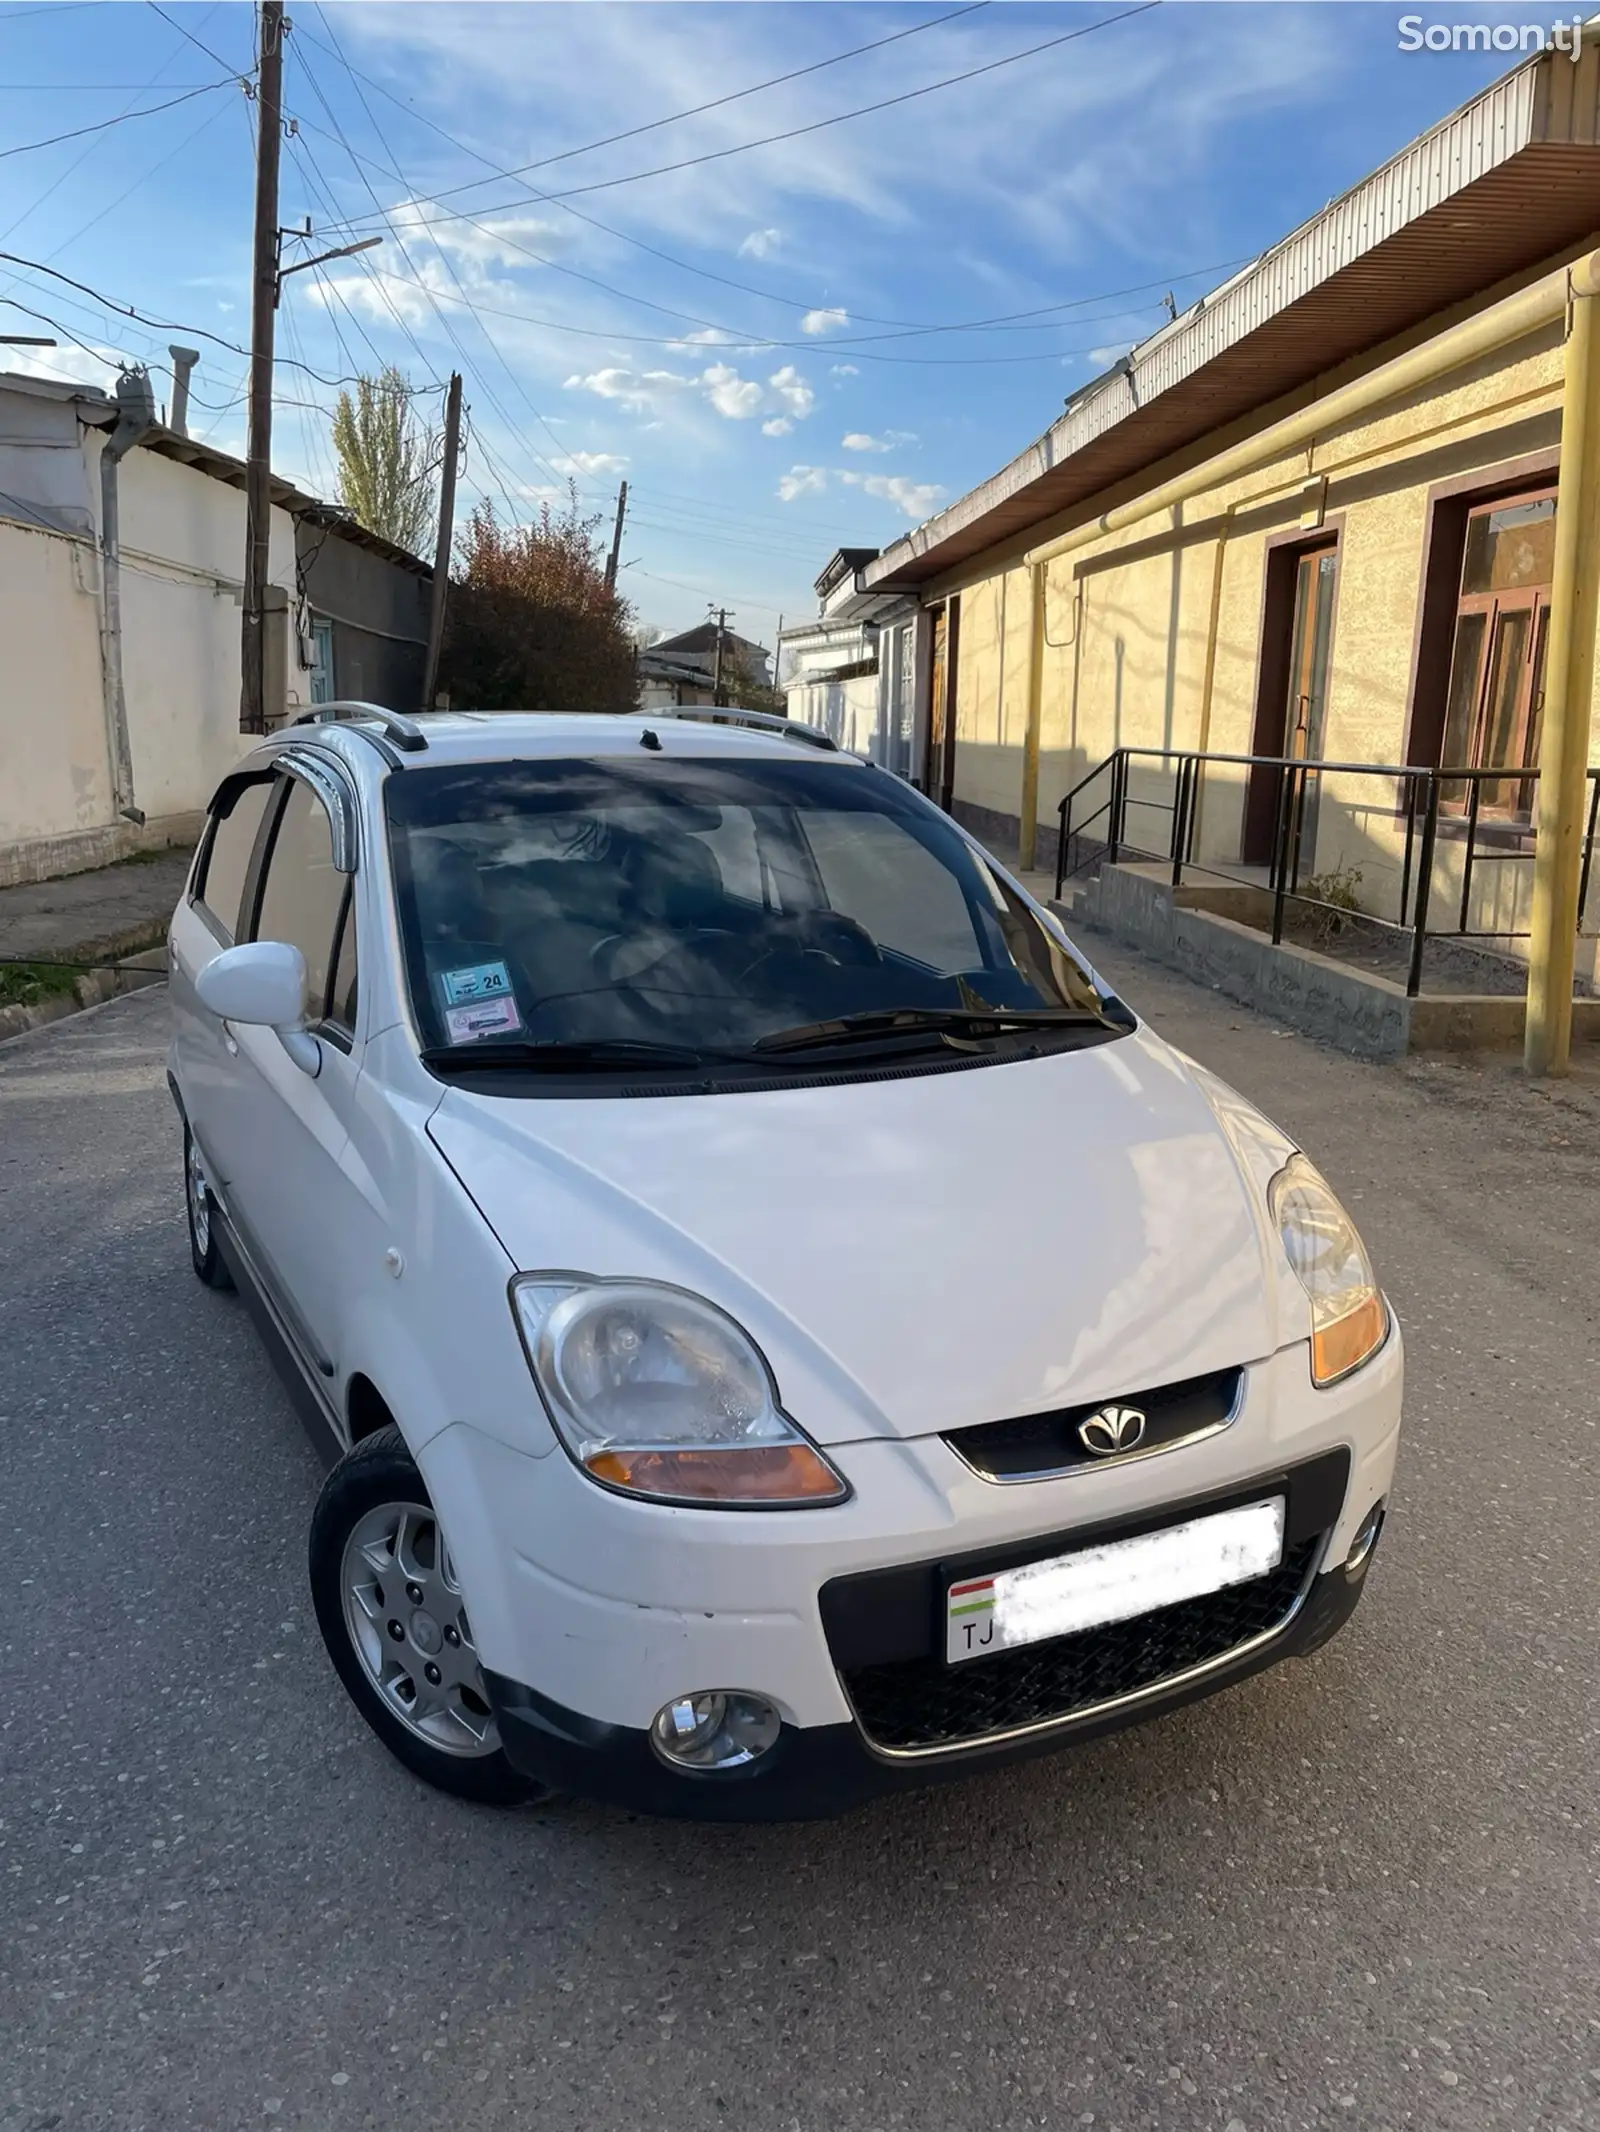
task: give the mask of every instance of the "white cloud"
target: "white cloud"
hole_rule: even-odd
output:
[[[565,389],[586,391],[641,413],[658,413],[664,404],[675,399],[681,405],[690,395],[700,395],[716,414],[729,421],[744,421],[761,414],[768,417],[764,433],[782,436],[814,409],[815,391],[790,363],[766,379],[747,378],[731,363],[717,361],[696,374],[663,369],[640,371],[617,364],[587,374],[575,373],[566,378]]]
[[[883,453],[902,445],[916,442],[915,433],[899,430],[888,430],[878,436],[863,432],[852,432],[845,434],[841,441],[844,449],[856,452]]]
[[[768,383],[771,389],[783,403],[786,411],[795,419],[803,419],[811,412],[815,402],[814,392],[807,382],[801,378],[792,364],[787,364],[769,378]]]
[[[808,335],[818,335],[849,324],[848,312],[842,308],[828,308],[808,310],[801,319],[801,330]]]
[[[734,336],[720,328],[714,327],[706,327],[686,335],[671,345],[687,347],[721,345],[727,345],[733,342]]]
[[[831,366],[831,374],[837,377],[853,377],[859,375],[859,370],[856,365],[845,363]]]
[[[789,502],[801,496],[825,491],[827,484],[826,470],[816,466],[798,465],[793,467],[779,481],[777,493],[782,501]]]
[[[744,420],[758,412],[763,402],[763,389],[759,381],[743,379],[735,368],[725,364],[714,364],[703,371],[701,380],[711,404],[718,413],[729,419]]]
[[[837,478],[846,485],[859,488],[869,495],[890,502],[909,519],[915,521],[926,517],[945,492],[942,486],[932,483],[918,483],[905,476],[865,475],[853,470],[842,470]]]
[[[761,259],[768,256],[780,243],[780,231],[775,228],[764,228],[751,231],[738,246],[739,256]]]
[[[663,370],[640,372],[620,366],[609,366],[587,375],[573,374],[565,380],[565,389],[586,391],[629,407],[641,410],[653,408],[661,397],[693,387],[699,380]]]
[[[1089,351],[1089,359],[1093,364],[1103,367],[1109,367],[1129,351],[1130,345],[1127,341],[1094,348]]]
[[[584,475],[599,474],[606,475],[623,473],[631,463],[627,456],[601,451],[574,450],[558,456],[550,462],[558,473]]]

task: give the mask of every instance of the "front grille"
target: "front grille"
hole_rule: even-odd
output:
[[[1321,1541],[1319,1534],[1289,1549],[1279,1567],[1261,1578],[1105,1627],[954,1665],[930,1655],[843,1672],[843,1682],[862,1728],[875,1744],[895,1750],[933,1750],[1064,1719],[1156,1685],[1226,1655],[1286,1623],[1309,1579]]]
[[[1079,1426],[1109,1404],[1132,1406],[1145,1417],[1135,1455],[1147,1455],[1216,1431],[1231,1418],[1239,1401],[1243,1373],[1237,1367],[1120,1398],[976,1425],[949,1432],[944,1439],[977,1472],[996,1481],[1028,1480],[1101,1465],[1105,1461],[1089,1450],[1078,1434]]]

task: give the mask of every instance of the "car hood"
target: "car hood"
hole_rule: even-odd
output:
[[[952,1072],[714,1095],[568,1099],[490,1096],[449,1088],[428,1131],[519,1268],[664,1279],[712,1298],[746,1327],[768,1356],[786,1409],[821,1442],[915,1435],[1140,1391],[1264,1357],[1306,1328],[1283,1324],[1286,1302],[1258,1186],[1251,1184],[1198,1074],[1144,1029],[1090,1049]]]

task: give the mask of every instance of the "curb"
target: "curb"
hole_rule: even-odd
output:
[[[163,946],[130,957],[115,969],[99,970],[77,979],[72,995],[62,995],[34,1005],[15,1004],[0,1008],[0,1044],[49,1024],[103,1004],[122,995],[166,980],[167,972],[166,950]]]

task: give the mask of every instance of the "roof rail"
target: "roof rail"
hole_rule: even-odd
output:
[[[826,752],[840,752],[836,741],[818,729],[795,723],[781,715],[729,707],[705,705],[653,707],[640,714],[650,718],[667,717],[691,721],[728,724],[779,735]]]
[[[395,746],[406,752],[426,751],[428,741],[420,726],[412,719],[372,703],[349,700],[317,704],[290,721],[295,726],[335,722],[376,723]]]

